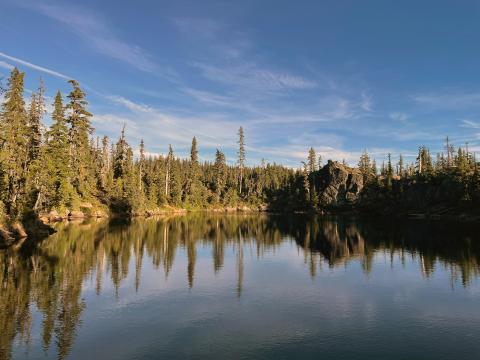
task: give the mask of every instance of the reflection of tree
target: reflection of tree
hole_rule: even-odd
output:
[[[34,305],[42,315],[42,342],[46,352],[54,341],[59,359],[65,358],[72,348],[85,304],[81,297],[82,285],[86,279],[95,279],[97,294],[101,294],[103,284],[109,277],[117,292],[130,271],[135,271],[135,289],[141,288],[141,270],[146,255],[156,269],[163,268],[166,277],[171,271],[177,251],[184,251],[187,258],[186,270],[188,286],[194,286],[198,246],[211,246],[214,273],[221,271],[227,249],[234,250],[237,272],[236,292],[240,297],[244,286],[245,257],[249,254],[259,257],[277,248],[284,241],[295,241],[303,251],[306,263],[313,277],[323,265],[333,267],[343,266],[353,259],[358,260],[366,273],[370,272],[375,254],[381,252],[405,264],[408,256],[416,261],[422,274],[428,277],[440,266],[449,269],[453,281],[460,280],[465,287],[479,272],[480,242],[475,241],[478,227],[463,225],[459,227],[448,224],[404,223],[375,223],[313,218],[304,216],[222,215],[209,215],[202,212],[189,215],[152,219],[137,219],[127,223],[96,222],[85,224],[60,224],[58,232],[43,243],[38,245],[26,244],[19,250],[10,249],[0,252],[0,359],[10,357],[12,343],[15,338],[29,344],[32,319],[31,309]]]
[[[306,257],[318,257],[332,267],[344,264],[352,259],[359,259],[365,272],[369,273],[372,267],[372,263],[375,253],[382,252],[389,254],[392,264],[395,257],[399,258],[403,265],[407,255],[419,263],[421,273],[426,277],[431,276],[437,266],[442,266],[450,270],[453,282],[460,278],[463,285],[467,286],[471,279],[479,275],[480,241],[473,240],[478,232],[478,225],[438,223],[431,224],[422,222],[408,221],[386,222],[374,222],[366,221],[358,222],[333,219],[328,220],[308,219],[299,217],[294,224],[289,225],[293,231],[296,240],[306,251]],[[317,271],[312,269],[312,275]]]

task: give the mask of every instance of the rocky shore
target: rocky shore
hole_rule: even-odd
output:
[[[462,208],[461,204],[451,205],[448,200],[448,194],[444,194],[443,185],[425,184],[412,183],[407,185],[400,197],[389,197],[375,188],[375,184],[365,183],[362,174],[359,169],[350,167],[335,161],[328,161],[328,163],[316,172],[314,189],[317,202],[315,206],[309,209],[296,209],[272,207],[268,204],[254,205],[241,204],[237,206],[217,206],[189,209],[166,206],[151,209],[132,211],[114,211],[103,205],[93,205],[89,203],[84,203],[76,210],[65,209],[61,211],[53,210],[47,213],[31,216],[26,220],[0,223],[0,247],[5,247],[26,238],[41,238],[49,235],[54,231],[51,225],[55,222],[79,219],[117,217],[147,217],[174,214],[181,214],[193,211],[207,211],[219,213],[250,212],[313,212],[328,215],[351,214],[373,216],[398,216],[425,219],[455,219],[473,221],[480,221],[480,215],[468,208]]]

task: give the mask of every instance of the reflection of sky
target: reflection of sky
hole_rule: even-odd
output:
[[[479,350],[480,314],[478,310],[478,281],[473,281],[468,288],[452,284],[449,270],[439,265],[434,274],[427,278],[422,274],[419,260],[408,256],[403,265],[399,257],[382,252],[375,253],[371,272],[365,273],[358,258],[331,269],[327,264],[319,265],[315,277],[310,276],[310,265],[301,249],[292,241],[284,241],[282,245],[257,257],[255,246],[244,245],[244,264],[242,296],[237,296],[237,249],[226,246],[224,267],[216,274],[213,267],[212,247],[198,243],[193,287],[189,290],[187,274],[187,253],[185,248],[179,248],[172,268],[167,279],[162,266],[156,270],[146,252],[143,259],[140,288],[135,292],[135,257],[131,259],[128,277],[121,283],[117,298],[108,273],[103,274],[104,280],[101,295],[95,294],[95,275],[85,282],[83,294],[87,306],[82,316],[82,322],[70,358],[130,359],[135,358],[182,358],[195,355],[221,359],[226,352],[240,356],[259,358],[278,358],[319,354],[359,358],[359,354],[369,354],[369,358],[403,358],[417,354],[420,348],[427,352],[426,358],[453,358]],[[42,358],[42,354],[31,352],[31,358]],[[41,340],[36,334],[32,340],[35,344]]]

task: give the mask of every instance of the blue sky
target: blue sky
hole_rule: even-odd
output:
[[[259,163],[261,159],[297,167],[312,145],[325,159],[331,158],[355,164],[364,147],[380,162],[390,152],[396,157],[400,152],[412,160],[418,145],[428,145],[433,152],[441,150],[444,136],[449,135],[457,146],[469,143],[470,149],[480,150],[480,1],[278,1],[89,1],[42,1],[0,0],[0,76],[5,77],[13,65],[27,72],[26,91],[37,88],[39,76],[44,79],[50,98],[58,88],[66,94],[69,89],[65,79],[76,78],[86,89],[97,133],[117,138],[123,124],[127,126],[128,139],[135,147],[142,137],[150,153],[165,153],[170,142],[178,155],[187,156],[192,136],[198,136],[201,159],[212,159],[216,146],[224,150],[229,160],[234,162],[238,127],[245,128],[249,164]]]

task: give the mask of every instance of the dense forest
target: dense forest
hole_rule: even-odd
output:
[[[28,102],[24,98],[24,73],[14,68],[4,86],[3,101],[0,113],[0,210],[2,218],[12,220],[54,211],[60,217],[76,212],[101,214],[109,212],[143,214],[159,209],[244,208],[291,210],[327,210],[341,204],[343,208],[376,210],[381,213],[441,207],[443,212],[453,208],[471,209],[480,202],[480,175],[475,155],[469,151],[468,146],[456,148],[446,139],[445,150],[433,159],[428,148],[420,146],[416,162],[407,164],[401,154],[395,162],[391,155],[379,165],[364,151],[356,168],[334,163],[348,175],[342,186],[351,186],[352,175],[357,174],[354,197],[343,202],[326,198],[324,193],[332,176],[324,169],[333,166],[330,160],[322,167],[321,159],[312,147],[303,165],[296,169],[275,164],[263,163],[256,166],[246,166],[245,135],[241,126],[238,132],[238,149],[235,165],[229,165],[223,152],[217,149],[214,161],[199,161],[196,138],[192,138],[190,159],[176,157],[171,144],[167,155],[147,156],[144,141],[138,143],[138,153],[127,141],[125,127],[116,140],[95,136],[85,92],[77,81],[70,79],[71,91],[65,96],[57,92],[54,100],[50,127],[46,128],[42,120],[47,116],[45,89],[42,80]]]

